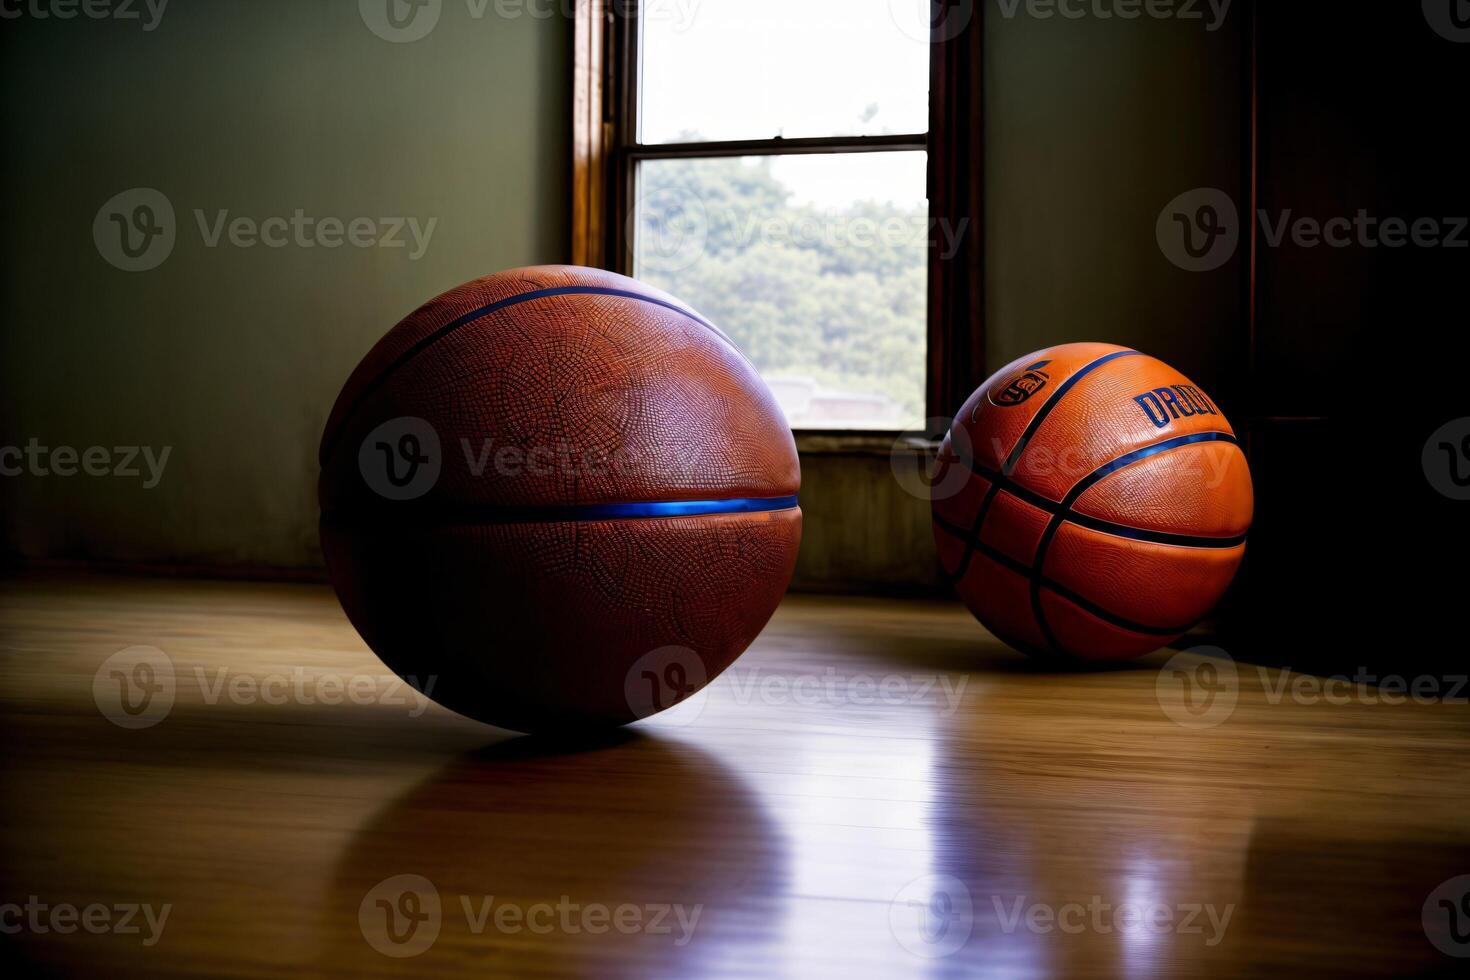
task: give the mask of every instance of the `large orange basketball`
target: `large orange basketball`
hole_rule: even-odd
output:
[[[1084,342],[1054,347],[1018,360],[994,375],[967,401],[942,445],[931,492],[934,527],[940,560],[963,601],[996,636],[1026,652],[1118,660],[1142,655],[1177,639],[1216,606],[1243,558],[1254,503],[1249,468],[1231,427],[1213,400],[1174,368],[1134,350]]]
[[[589,269],[541,266],[484,277],[448,292],[413,312],[374,347],[349,379],[328,420],[321,448],[322,543],[334,586],[352,623],[385,662],[447,708],[520,732],[619,725],[676,704],[722,672],[763,629],[789,583],[800,539],[799,466],[792,436],[781,411],[753,367],[720,330],[674,298],[631,279]]]

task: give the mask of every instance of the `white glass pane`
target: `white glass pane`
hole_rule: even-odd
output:
[[[926,154],[919,152],[645,161],[640,165],[634,217],[635,275],[691,304],[732,336],[770,384],[794,428],[896,429],[920,426],[924,413],[928,222],[926,196]]]
[[[929,2],[920,0],[645,0],[642,17],[640,141],[646,143],[693,141],[922,133],[928,131]]]

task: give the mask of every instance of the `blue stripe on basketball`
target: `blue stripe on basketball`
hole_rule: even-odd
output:
[[[395,526],[492,526],[497,525],[676,518],[780,512],[799,508],[798,495],[780,497],[609,503],[574,505],[518,506],[429,503],[419,501],[393,502],[377,500],[359,502],[358,506],[323,514],[324,519],[331,521],[372,521],[391,520]]]
[[[1131,452],[1109,462],[1078,482],[1063,501],[1063,508],[1069,508],[1088,489],[1112,473],[1158,454],[1189,445],[1208,442],[1224,442],[1239,445],[1235,437],[1225,432],[1204,432],[1178,437]]]
[[[708,516],[712,515],[761,513],[793,509],[798,506],[798,497],[793,495],[779,498],[749,498],[722,500],[627,503],[537,508],[527,511],[535,519],[543,521],[574,521]]]

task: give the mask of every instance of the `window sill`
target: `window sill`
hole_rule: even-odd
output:
[[[798,452],[801,456],[845,456],[890,457],[896,454],[933,456],[940,443],[912,432],[878,431],[795,431],[794,435]]]

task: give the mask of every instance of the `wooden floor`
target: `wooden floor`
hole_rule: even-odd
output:
[[[321,586],[41,577],[0,581],[0,727],[5,741],[0,809],[0,940],[7,958],[53,973],[529,977],[1128,977],[1451,973],[1459,963],[1431,943],[1435,888],[1470,869],[1470,708],[1444,704],[1325,703],[1275,688],[1282,676],[1242,665],[1163,653],[1127,669],[1072,674],[1043,670],[999,646],[959,607],[934,603],[792,597],[751,651],[701,700],[594,747],[516,739],[402,697]],[[114,670],[138,681],[136,645],[162,650],[152,685],[174,694],[120,708]]]

